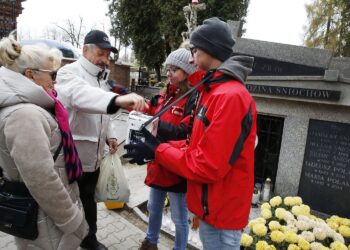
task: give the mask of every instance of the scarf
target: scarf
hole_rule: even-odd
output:
[[[72,135],[70,131],[68,115],[67,111],[62,104],[56,97],[57,95],[56,91],[53,90],[48,92],[48,93],[52,98],[55,102],[54,113],[56,117],[61,134],[62,140],[62,144],[64,152],[64,158],[66,171],[69,183],[70,184],[77,180],[81,177],[83,172],[82,169],[82,165],[76,148],[74,142]]]

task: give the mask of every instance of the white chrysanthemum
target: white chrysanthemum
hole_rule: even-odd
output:
[[[295,220],[295,218],[293,214],[291,212],[287,211],[284,213],[284,220],[286,221],[291,220]]]
[[[325,239],[327,236],[326,230],[324,228],[320,227],[316,227],[313,229],[313,233],[316,239],[321,241]]]
[[[313,250],[318,250],[322,248],[323,246],[321,243],[317,242],[312,242],[310,245],[310,249]]]
[[[296,225],[297,221],[297,220],[293,218],[294,219],[290,219],[286,221],[287,223],[287,225]]]
[[[296,226],[292,225],[287,225],[285,230],[287,231],[291,231],[295,233],[299,232],[298,231],[298,228]]]
[[[334,234],[333,235],[333,239],[334,241],[338,241],[342,243],[343,245],[345,243],[344,238],[341,234],[337,233],[336,233]]]
[[[311,228],[310,227],[310,226],[307,222],[303,221],[297,221],[296,223],[296,227],[301,231],[305,231]]]
[[[310,243],[315,241],[315,237],[313,233],[309,231],[303,231],[299,236],[299,237],[304,239],[309,242],[310,242]]]
[[[304,221],[309,222],[310,220],[307,216],[303,215],[298,215],[297,218],[298,221]]]

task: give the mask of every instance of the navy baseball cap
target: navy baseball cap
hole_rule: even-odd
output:
[[[85,44],[94,44],[100,48],[105,49],[112,49],[110,50],[114,53],[118,53],[118,50],[114,47],[111,44],[107,35],[107,34],[102,31],[98,30],[92,30],[85,36],[84,43]]]

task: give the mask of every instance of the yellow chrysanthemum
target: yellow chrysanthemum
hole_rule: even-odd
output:
[[[276,196],[271,199],[270,200],[270,204],[272,207],[276,207],[282,204],[282,198],[280,196]]]
[[[309,215],[311,210],[309,206],[304,204],[301,204],[300,207],[302,214],[303,215]]]
[[[267,242],[265,241],[258,241],[256,244],[256,250],[266,250],[269,246]]]
[[[295,232],[291,231],[287,231],[286,233],[285,231],[285,241],[289,243],[298,243],[299,238],[297,234]]]
[[[263,217],[259,217],[255,219],[258,223],[265,224],[266,224],[266,219],[263,218]]]
[[[261,206],[261,210],[264,209],[271,209],[271,207],[269,203],[268,202],[264,202]]]
[[[276,250],[276,247],[273,245],[269,245],[267,249],[268,250]]]
[[[340,224],[346,226],[350,227],[350,219],[344,218],[342,218],[340,222]]]
[[[284,241],[285,237],[285,236],[282,232],[278,231],[275,231],[271,232],[271,233],[270,237],[273,242],[280,243]]]
[[[268,225],[270,230],[272,231],[277,230],[279,230],[281,227],[280,223],[276,221],[270,221]]]
[[[267,209],[262,209],[261,212],[261,216],[265,219],[270,219],[272,217],[272,213],[271,210]]]
[[[340,226],[339,226],[338,230],[340,234],[344,237],[350,237],[350,227],[342,225]]]
[[[241,237],[240,244],[240,245],[244,247],[248,247],[252,244],[253,240],[253,237],[245,233],[243,233]]]
[[[293,206],[294,205],[293,201],[293,197],[288,196],[284,198],[284,201],[283,201],[286,206]]]
[[[336,222],[332,220],[328,220],[327,223],[330,228],[336,231],[337,231],[337,230],[339,226],[340,225]]]
[[[264,225],[260,223],[258,223],[254,225],[252,230],[254,231],[252,232],[258,236],[265,236],[267,232],[267,227]]]
[[[294,204],[295,205],[301,205],[303,202],[301,197],[297,196],[293,198]]]
[[[332,250],[348,250],[346,246],[342,243],[338,241],[334,241],[330,246]]]
[[[249,229],[252,229],[254,225],[258,223],[258,221],[254,219],[252,220],[250,220],[248,224]]]
[[[293,206],[291,211],[295,216],[302,215],[302,210],[300,206],[296,205],[294,206]]]
[[[310,248],[310,243],[307,241],[303,239],[299,238],[298,242],[298,246],[303,250],[309,250]]]
[[[328,219],[337,223],[337,224],[341,224],[342,218],[338,216],[334,215],[332,216]]]
[[[277,208],[275,211],[275,215],[279,220],[283,220],[285,215],[286,210],[283,208]]]
[[[300,247],[294,244],[291,244],[289,245],[287,250],[300,250]]]

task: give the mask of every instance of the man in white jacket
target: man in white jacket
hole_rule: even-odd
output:
[[[99,173],[99,168],[104,152],[104,147],[108,144],[111,154],[116,151],[117,144],[116,139],[111,138],[111,131],[108,130],[110,118],[108,114],[115,113],[120,107],[129,109],[142,110],[147,107],[144,98],[134,93],[121,96],[108,91],[106,72],[109,64],[109,57],[111,52],[118,53],[117,49],[110,45],[108,36],[104,32],[97,30],[91,30],[84,39],[83,54],[76,62],[64,66],[58,71],[56,88],[58,93],[58,97],[68,110],[71,129],[83,167],[84,174],[79,183],[80,195],[84,208],[86,219],[90,227],[88,236],[81,242],[81,247],[87,249],[101,250],[107,249],[104,245],[97,241],[96,235],[97,229],[97,205],[94,199],[94,195]]]

